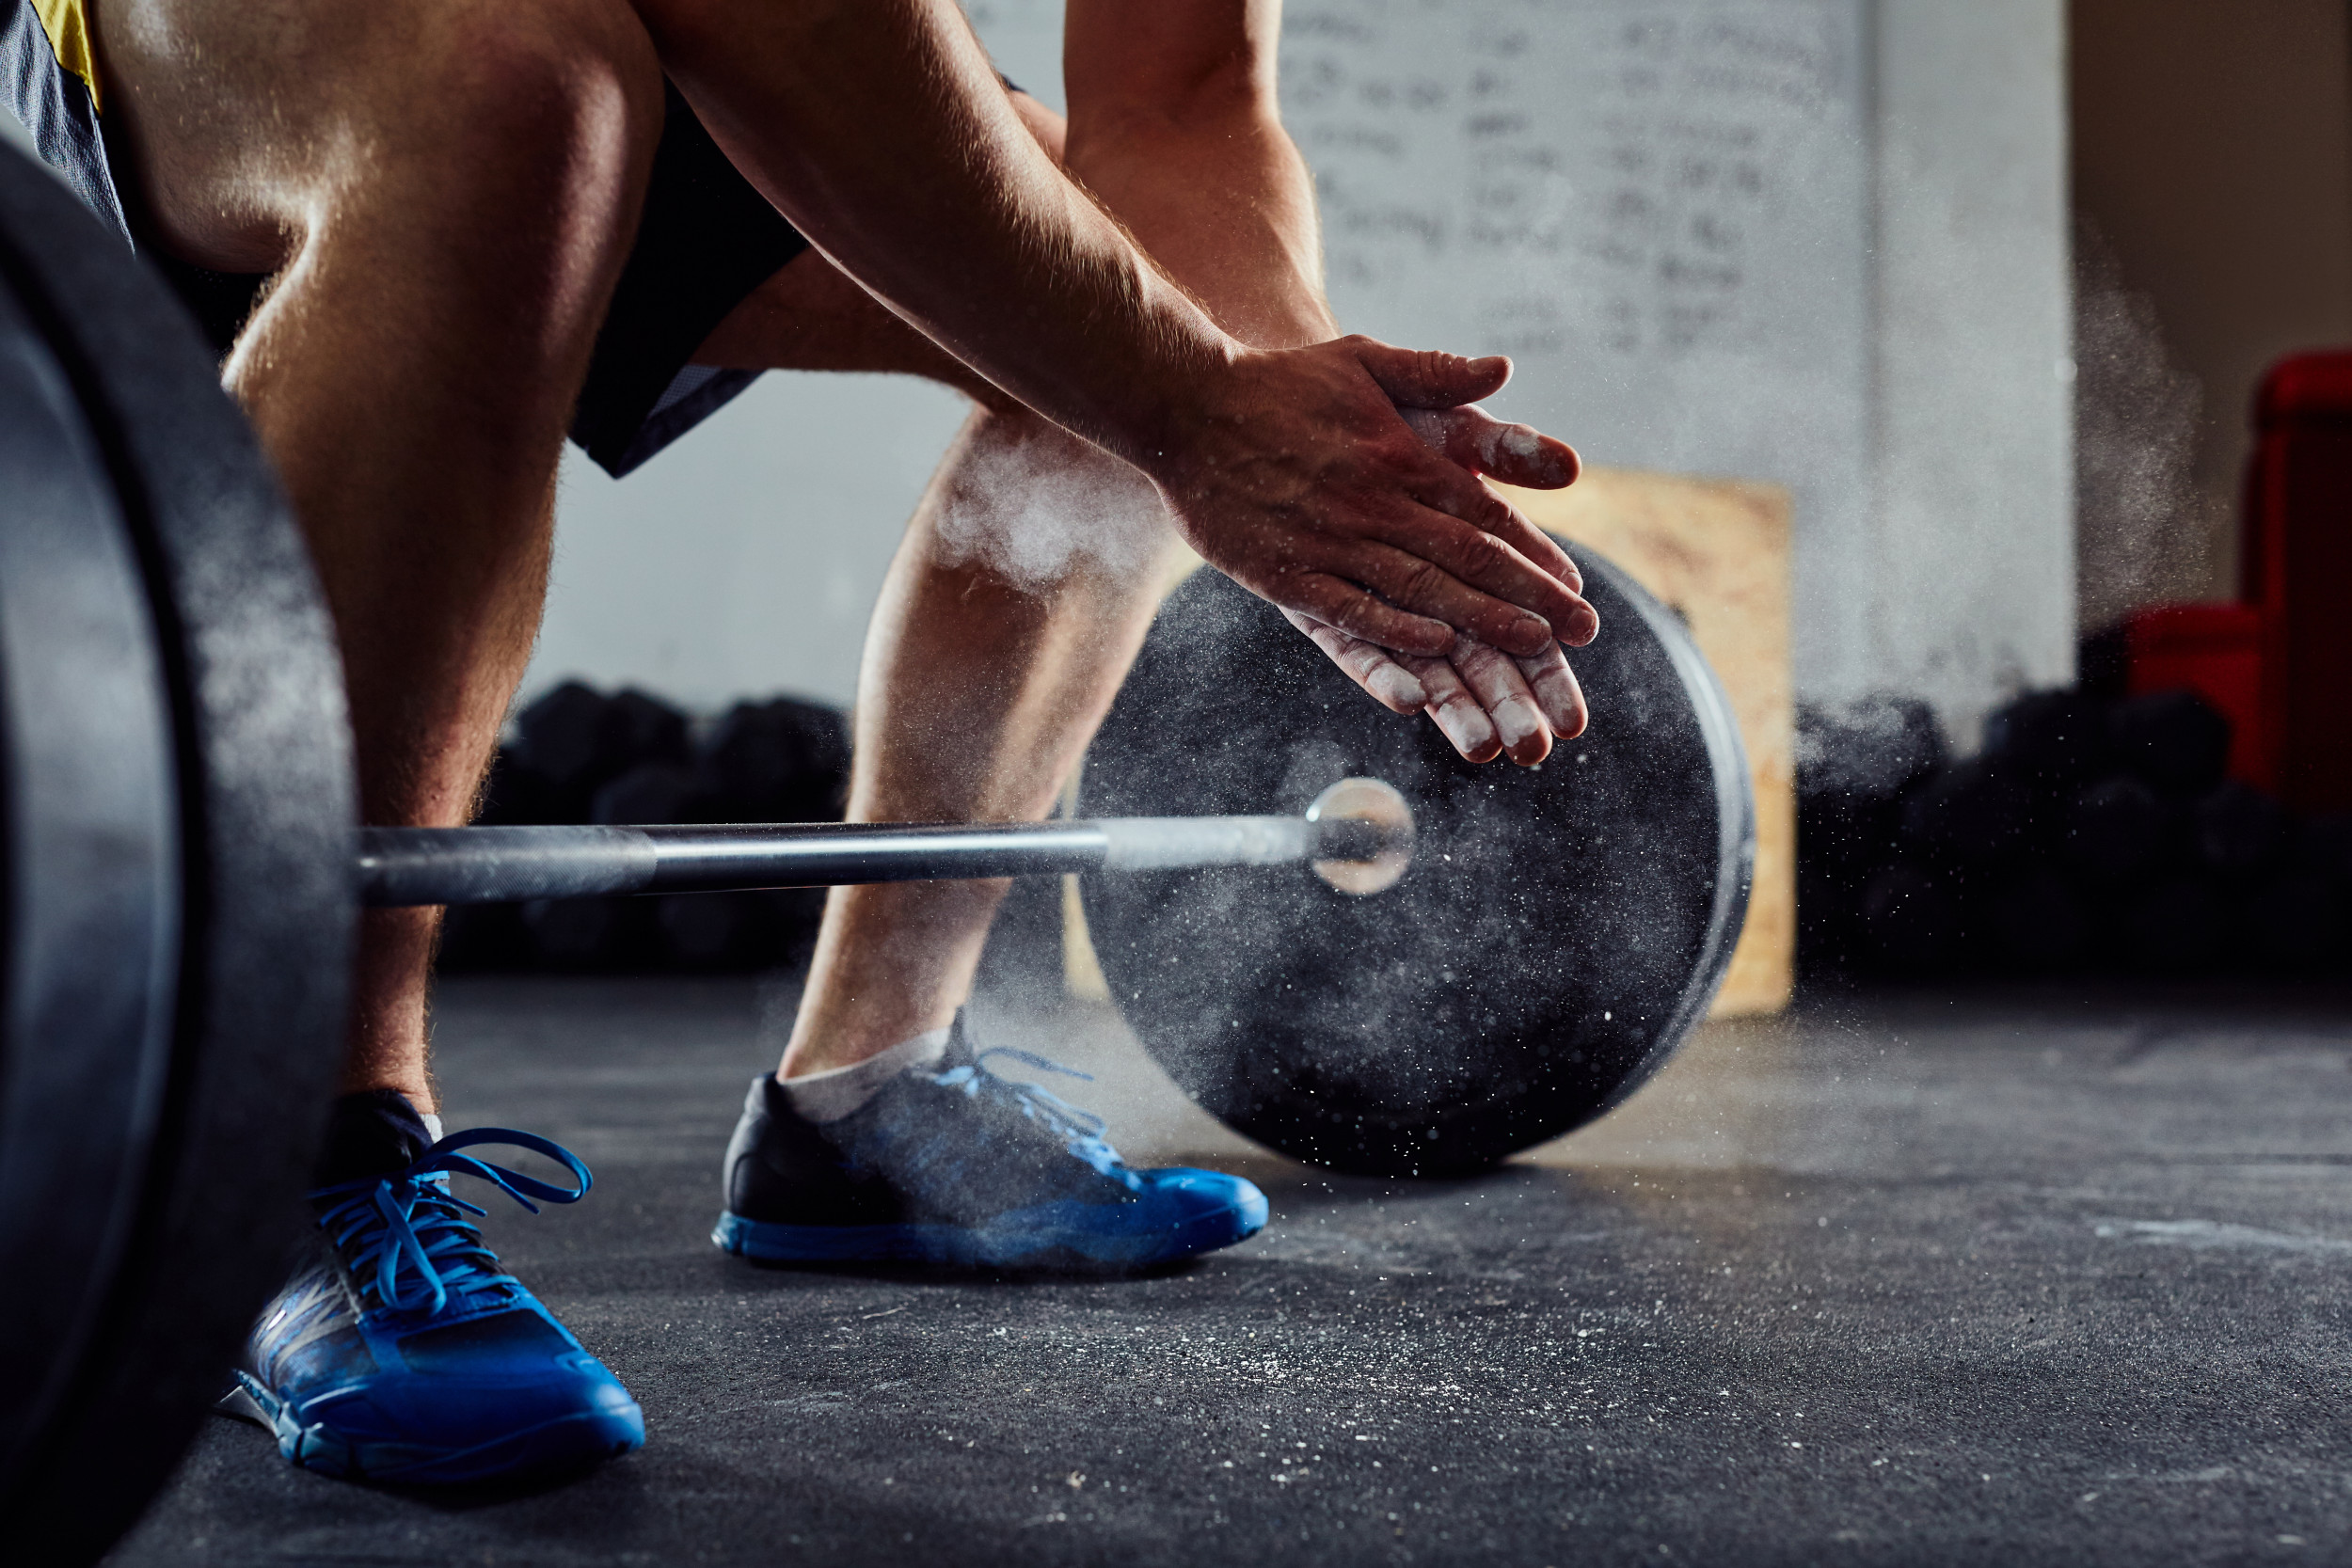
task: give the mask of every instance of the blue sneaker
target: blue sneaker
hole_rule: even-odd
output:
[[[581,1467],[643,1445],[643,1412],[625,1388],[516,1279],[503,1272],[470,1219],[486,1212],[449,1194],[452,1174],[485,1180],[536,1213],[534,1199],[567,1204],[586,1195],[591,1174],[572,1153],[540,1136],[497,1128],[471,1129],[431,1143],[404,1100],[396,1108],[416,1129],[405,1150],[415,1156],[389,1174],[333,1182],[310,1195],[318,1213],[319,1251],[261,1315],[228,1404],[273,1428],[282,1455],[298,1466],[340,1477],[395,1484],[441,1485],[522,1478]],[[529,1148],[566,1165],[578,1186],[556,1187],[459,1151],[488,1143]]]
[[[1089,1078],[1032,1053],[1001,1046],[974,1053],[961,1014],[938,1067],[901,1072],[850,1116],[818,1125],[801,1117],[771,1074],[755,1079],[725,1158],[726,1205],[712,1237],[722,1249],[765,1264],[911,1262],[1010,1269],[1135,1270],[1159,1265],[1242,1242],[1263,1227],[1269,1211],[1263,1192],[1241,1177],[1190,1168],[1134,1169],[1103,1139],[1104,1121],[1041,1088],[998,1076],[988,1064],[998,1057],[1044,1071]]]

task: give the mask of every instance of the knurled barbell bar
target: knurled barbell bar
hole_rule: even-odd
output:
[[[1722,693],[1677,618],[1600,558],[1579,552],[1604,635],[1578,657],[1594,727],[1537,770],[1463,764],[1427,724],[1385,717],[1266,607],[1216,573],[1199,572],[1170,594],[1083,767],[1082,801],[1099,819],[1038,824],[358,830],[337,657],[303,548],[253,440],[181,307],[68,195],[24,159],[0,151],[0,1277],[42,1285],[0,1292],[0,1536],[20,1555],[80,1561],[103,1553],[170,1471],[287,1254],[341,1053],[353,933],[360,906],[901,879],[1079,873],[1090,942],[1115,1002],[1181,1086],[1234,1127],[1298,1157],[1390,1175],[1470,1170],[1597,1116],[1654,1070],[1706,1009],[1739,934],[1755,840],[1746,766]]]

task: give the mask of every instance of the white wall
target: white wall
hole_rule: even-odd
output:
[[[966,405],[961,396],[932,384],[882,376],[768,375],[691,435],[620,483],[567,448],[559,496],[557,546],[547,617],[523,695],[574,674],[608,686],[632,682],[698,708],[714,708],[740,696],[789,691],[846,704],[853,693],[862,630],[902,526]]]
[[[1870,618],[1845,651],[1864,662],[1800,666],[1812,686],[1848,691],[1876,684],[1931,699],[1962,745],[1973,745],[1981,713],[2010,691],[2072,680],[2075,622],[2074,378],[2063,0],[1880,0],[1877,20],[1877,241],[1874,401],[1877,493],[1861,595]]]
[[[2061,0],[1292,0],[1285,36],[1285,113],[1320,174],[1334,301],[1348,327],[1419,345],[1514,353],[1520,375],[1497,406],[1564,435],[1595,461],[1778,480],[1798,496],[1796,659],[1800,692],[1831,699],[1889,687],[1931,696],[1964,743],[1984,709],[2019,686],[2066,679],[2073,663],[2072,469]],[[852,689],[859,630],[900,525],[957,418],[956,399],[932,388],[861,378],[772,375],[703,430],[622,484],[567,460],[553,601],[527,690],[568,673],[639,681],[699,704],[776,688],[846,701]],[[1057,0],[972,0],[973,16],[1009,74],[1057,102]]]

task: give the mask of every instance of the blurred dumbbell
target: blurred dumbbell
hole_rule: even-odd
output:
[[[2064,879],[2046,867],[2025,871],[1995,887],[1983,900],[1979,926],[1992,958],[2005,969],[2036,974],[2062,973],[2078,967],[2087,956],[2090,934],[2090,915],[2081,898]]]
[[[2153,873],[2180,854],[2181,816],[2140,778],[2126,774],[2105,779],[2084,791],[2073,804],[2061,841],[2067,862],[2098,886],[2120,885]]]
[[[636,688],[623,688],[610,699],[624,767],[662,762],[685,767],[692,759],[686,714],[673,705]]]
[[[676,762],[658,761],[637,764],[599,788],[591,799],[588,821],[605,825],[686,824],[711,820],[715,793],[698,774]]]
[[[738,704],[714,724],[701,749],[701,766],[717,788],[724,821],[824,821],[840,816],[848,771],[849,738],[845,716],[835,709],[787,697]]]
[[[661,967],[663,949],[645,899],[621,897],[530,901],[520,906],[520,920],[539,966],[559,971],[641,971]]]
[[[599,787],[639,763],[660,762],[684,765],[691,757],[685,716],[672,705],[632,688],[608,697],[579,681],[564,681],[517,713],[516,751],[523,762],[559,794],[564,821],[583,821],[590,799]]]
[[[555,790],[583,800],[596,785],[618,768],[625,742],[625,726],[607,697],[579,681],[564,681],[523,708],[516,717],[516,751],[522,762]]]
[[[2115,705],[2112,729],[2119,763],[2163,795],[2184,800],[2202,796],[2220,784],[2225,772],[2231,738],[2230,721],[2194,692],[2174,689],[2129,698]]]
[[[523,924],[518,906],[501,904],[453,907],[444,913],[436,954],[436,969],[442,974],[511,972],[532,968],[535,956],[532,936]]]
[[[2207,868],[2230,879],[2250,879],[2270,868],[2285,848],[2293,824],[2280,803],[2240,781],[2228,779],[2197,802],[2192,814],[2194,839],[2200,858]]]
[[[757,946],[767,922],[765,909],[756,894],[669,895],[648,900],[675,966],[691,970],[729,970],[742,965]]]
[[[1900,806],[1897,801],[1851,797],[1829,797],[1799,801],[1797,826],[1798,961],[1808,974],[1848,970],[1860,960],[1858,912],[1861,893],[1870,877],[1894,860]]]
[[[2192,875],[2175,875],[2160,879],[2144,891],[2119,903],[2118,954],[2129,967],[2153,975],[2177,975],[2205,973],[2218,965],[2228,947],[2227,908],[2209,879]]]
[[[484,825],[548,825],[564,821],[564,794],[532,765],[517,748],[502,746],[497,750],[485,779],[475,821]]]
[[[1946,768],[1911,792],[1901,806],[1901,832],[1904,841],[1948,863],[1982,871],[2016,858],[2035,843],[2039,824],[2033,792],[2021,773],[2006,758],[1981,757]]]
[[[1920,977],[1947,973],[1963,965],[1967,957],[1965,911],[1948,877],[1938,877],[1916,865],[1898,863],[1876,873],[1863,889],[1859,903],[1860,926],[1866,948],[1877,969],[1895,975]]]
[[[1994,710],[1985,721],[1983,755],[1999,759],[2042,799],[2058,800],[2071,800],[2084,785],[2112,769],[2113,747],[2109,704],[2076,689],[2027,692]]]
[[[821,889],[786,889],[767,892],[665,896],[647,900],[674,967],[692,971],[743,972],[781,967],[796,959],[813,938],[824,896]]]

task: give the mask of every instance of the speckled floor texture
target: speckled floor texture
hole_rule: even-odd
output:
[[[530,1127],[572,1146],[596,1171],[589,1201],[533,1219],[499,1201],[488,1229],[512,1264],[638,1394],[652,1430],[646,1450],[578,1481],[523,1496],[395,1496],[291,1471],[258,1430],[217,1419],[116,1561],[125,1564],[1086,1563],[1998,1563],[2352,1561],[2352,992],[2016,990],[1814,1002],[1783,1021],[1708,1026],[1664,1074],[1607,1120],[1478,1180],[1430,1185],[1340,1179],[1257,1153],[1181,1101],[1105,1009],[1084,1006],[1019,1026],[1017,1039],[1100,1074],[1073,1097],[1106,1112],[1129,1154],[1226,1164],[1267,1187],[1275,1218],[1261,1239],[1171,1275],[1121,1282],[965,1283],[757,1272],[711,1250],[719,1155],[787,984],[471,980],[443,992],[437,1037],[452,1121]]]

